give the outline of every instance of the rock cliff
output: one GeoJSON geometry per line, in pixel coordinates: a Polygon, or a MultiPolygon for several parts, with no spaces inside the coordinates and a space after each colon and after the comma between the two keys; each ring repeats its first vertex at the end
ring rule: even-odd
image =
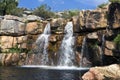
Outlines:
{"type": "Polygon", "coordinates": [[[120,4],[116,3],[113,3],[108,6],[106,6],[102,8],[98,8],[94,10],[90,10],[80,11],[78,16],[74,16],[73,18],[69,20],[65,20],[66,19],[62,18],[51,19],[44,21],[39,17],[34,15],[29,14],[29,15],[23,17],[19,17],[10,15],[1,16],[0,19],[0,53],[1,51],[0,57],[0,61],[1,65],[20,65],[24,64],[26,58],[29,54],[32,58],[34,53],[35,55],[36,53],[36,46],[35,42],[38,37],[43,31],[45,27],[45,25],[49,22],[51,25],[51,29],[52,33],[50,37],[49,38],[49,44],[48,49],[49,55],[49,59],[51,59],[55,58],[59,49],[62,40],[64,35],[64,28],[66,24],[68,21],[72,21],[73,22],[74,30],[74,35],[76,38],[75,48],[74,46],[76,58],[75,64],[78,66],[80,65],[81,57],[81,50],[83,45],[83,41],[85,37],[86,39],[86,49],[84,53],[84,58],[87,63],[84,63],[83,66],[85,66],[89,64],[90,66],[103,65],[109,65],[115,63],[120,63],[120,53],[119,55],[120,49],[119,45],[120,46],[119,42],[116,41],[116,39],[119,40],[119,36],[120,30],[119,32],[120,26],[119,22],[120,14],[120,8],[119,10],[120,4]],[[15,57],[14,61],[13,57],[15,57]]]}

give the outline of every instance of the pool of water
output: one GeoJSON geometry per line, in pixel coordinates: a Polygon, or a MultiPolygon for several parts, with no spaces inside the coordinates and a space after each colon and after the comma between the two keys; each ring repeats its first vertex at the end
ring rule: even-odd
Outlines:
{"type": "Polygon", "coordinates": [[[44,70],[44,68],[32,67],[0,67],[0,80],[81,80],[81,77],[83,74],[84,73],[88,70],[86,69],[77,70],[73,69],[74,70],[70,69],[62,69],[64,70],[60,69],[49,69],[45,68],[44,70]]]}

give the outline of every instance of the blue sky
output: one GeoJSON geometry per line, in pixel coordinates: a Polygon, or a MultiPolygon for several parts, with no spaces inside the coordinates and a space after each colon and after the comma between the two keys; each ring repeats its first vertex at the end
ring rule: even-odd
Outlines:
{"type": "Polygon", "coordinates": [[[99,6],[99,4],[107,2],[109,0],[19,0],[19,7],[25,7],[31,9],[33,9],[41,5],[42,4],[46,4],[51,7],[53,11],[60,11],[74,9],[81,9],[79,10],[84,9],[95,9],[98,4],[99,6]]]}

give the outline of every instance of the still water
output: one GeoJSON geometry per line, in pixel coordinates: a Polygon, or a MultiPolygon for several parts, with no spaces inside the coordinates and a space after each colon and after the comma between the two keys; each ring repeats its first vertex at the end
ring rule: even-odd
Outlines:
{"type": "Polygon", "coordinates": [[[0,67],[0,80],[81,80],[81,76],[88,70],[62,70],[50,69],[36,68],[31,68],[25,67],[27,68],[23,67],[25,68],[21,67],[0,67]]]}

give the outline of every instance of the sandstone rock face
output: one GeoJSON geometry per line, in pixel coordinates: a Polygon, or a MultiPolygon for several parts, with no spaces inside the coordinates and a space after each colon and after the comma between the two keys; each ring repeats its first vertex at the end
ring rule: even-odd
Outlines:
{"type": "Polygon", "coordinates": [[[13,20],[21,22],[24,22],[24,19],[16,16],[9,15],[5,15],[4,18],[6,20],[13,20]]]}
{"type": "Polygon", "coordinates": [[[97,9],[99,10],[93,10],[81,11],[79,15],[79,19],[78,20],[80,28],[84,30],[85,29],[93,29],[106,28],[107,24],[107,21],[106,14],[107,16],[106,11],[104,11],[97,9]]]}
{"type": "Polygon", "coordinates": [[[119,9],[120,4],[118,3],[112,3],[111,5],[110,3],[108,14],[108,23],[110,28],[115,28],[113,29],[118,28],[120,27],[120,7],[119,9]]]}
{"type": "Polygon", "coordinates": [[[6,54],[0,54],[0,65],[4,65],[4,61],[6,56],[6,54]]]}
{"type": "Polygon", "coordinates": [[[90,70],[82,76],[82,79],[85,80],[119,80],[120,78],[120,65],[114,64],[113,65],[102,67],[98,67],[90,68],[90,70]]]}
{"type": "Polygon", "coordinates": [[[96,32],[92,33],[89,33],[87,36],[88,39],[98,39],[98,36],[96,32]]]}
{"type": "Polygon", "coordinates": [[[25,33],[25,24],[21,22],[13,20],[5,20],[5,19],[1,21],[0,33],[3,34],[10,35],[11,34],[15,34],[20,35],[25,33]]]}
{"type": "Polygon", "coordinates": [[[106,41],[105,44],[106,48],[105,49],[105,55],[109,55],[112,56],[114,55],[113,50],[115,50],[115,43],[114,42],[106,41]]]}
{"type": "MultiPolygon", "coordinates": [[[[2,36],[0,37],[1,39],[1,47],[3,50],[11,48],[16,46],[17,44],[17,46],[22,48],[22,46],[25,42],[26,44],[27,38],[27,36],[14,37],[8,36],[2,36]]],[[[26,46],[23,47],[26,48],[26,46]]]]}
{"type": "Polygon", "coordinates": [[[43,25],[38,23],[39,22],[29,22],[28,24],[27,22],[26,28],[26,32],[29,34],[35,34],[42,33],[43,29],[42,31],[43,27],[43,25]]]}
{"type": "Polygon", "coordinates": [[[25,53],[17,54],[19,53],[11,53],[7,54],[0,54],[0,65],[5,66],[12,66],[23,65],[24,62],[26,58],[27,57],[25,53]]]}
{"type": "Polygon", "coordinates": [[[78,16],[74,16],[72,17],[73,27],[73,31],[76,32],[80,32],[80,23],[78,21],[79,17],[78,16]]]}
{"type": "Polygon", "coordinates": [[[40,21],[41,19],[41,18],[35,15],[28,15],[26,19],[28,22],[40,21]]]}
{"type": "Polygon", "coordinates": [[[62,18],[58,18],[56,19],[52,19],[50,23],[51,25],[52,31],[58,34],[60,34],[64,32],[64,27],[66,24],[66,20],[62,18]]]}

